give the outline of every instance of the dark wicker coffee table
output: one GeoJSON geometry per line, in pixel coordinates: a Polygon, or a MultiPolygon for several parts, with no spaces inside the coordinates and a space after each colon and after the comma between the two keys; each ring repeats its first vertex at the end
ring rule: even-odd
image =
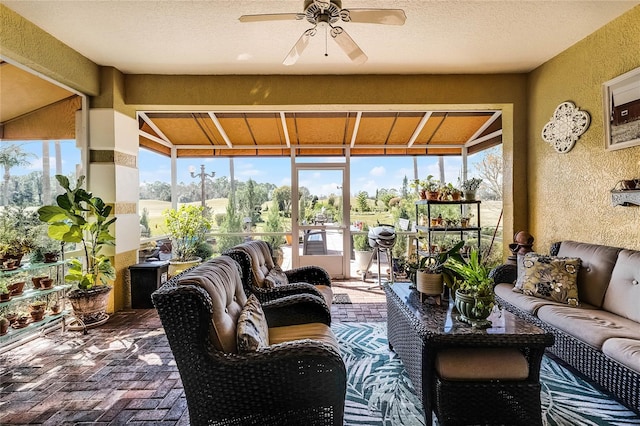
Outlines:
{"type": "Polygon", "coordinates": [[[478,330],[456,319],[457,312],[452,303],[439,305],[420,302],[419,294],[406,283],[384,284],[387,297],[388,333],[389,345],[400,357],[417,392],[423,403],[426,425],[432,425],[432,412],[436,412],[440,424],[497,424],[542,425],[539,382],[540,364],[545,348],[553,344],[553,335],[532,324],[505,311],[499,311],[491,315],[492,327],[478,330]],[[454,347],[518,348],[525,356],[529,365],[529,376],[526,380],[510,381],[502,380],[480,381],[444,381],[435,373],[434,364],[436,354],[441,349],[454,347]],[[469,415],[475,419],[470,422],[469,415]]]}

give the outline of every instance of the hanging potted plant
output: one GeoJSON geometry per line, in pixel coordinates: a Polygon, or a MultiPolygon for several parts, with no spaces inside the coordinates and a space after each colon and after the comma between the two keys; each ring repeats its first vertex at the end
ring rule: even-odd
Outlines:
{"type": "Polygon", "coordinates": [[[106,205],[102,199],[94,196],[82,188],[85,177],[81,175],[77,180],[74,188],[70,187],[69,179],[62,175],[56,175],[56,179],[65,192],[56,197],[56,205],[44,206],[37,210],[40,220],[48,224],[48,237],[61,242],[78,244],[84,255],[86,261],[76,258],[69,260],[65,280],[74,283],[77,287],[68,294],[76,317],[88,327],[99,325],[107,321],[106,307],[111,288],[109,284],[116,278],[115,268],[108,257],[102,251],[104,247],[115,245],[115,238],[110,232],[109,227],[116,221],[115,217],[109,219],[112,207],[106,205]]]}
{"type": "Polygon", "coordinates": [[[173,257],[169,261],[169,268],[168,275],[173,276],[201,262],[201,258],[197,256],[198,247],[201,243],[206,241],[206,235],[211,228],[211,224],[204,213],[203,206],[183,205],[176,209],[168,209],[163,212],[168,233],[171,240],[173,257]]]}

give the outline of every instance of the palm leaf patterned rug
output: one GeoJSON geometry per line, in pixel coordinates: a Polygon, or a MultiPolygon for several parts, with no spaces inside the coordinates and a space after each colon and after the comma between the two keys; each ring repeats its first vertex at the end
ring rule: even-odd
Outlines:
{"type": "MultiPolygon", "coordinates": [[[[398,356],[389,350],[386,335],[386,323],[335,323],[331,326],[339,341],[343,358],[347,369],[347,397],[345,409],[345,426],[357,425],[376,426],[424,425],[424,416],[421,402],[416,395],[412,384],[398,356]]],[[[640,425],[640,417],[552,360],[544,356],[541,370],[543,423],[550,426],[581,425],[640,425]]]]}

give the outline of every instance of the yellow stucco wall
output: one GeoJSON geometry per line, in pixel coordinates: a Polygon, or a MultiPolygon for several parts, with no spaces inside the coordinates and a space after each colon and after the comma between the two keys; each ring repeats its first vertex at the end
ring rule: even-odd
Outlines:
{"type": "Polygon", "coordinates": [[[96,95],[100,92],[99,71],[98,66],[94,63],[11,10],[5,6],[0,4],[0,53],[3,58],[23,65],[45,76],[87,95],[96,95]]]}
{"type": "Polygon", "coordinates": [[[535,249],[545,253],[552,242],[568,239],[635,249],[640,249],[640,207],[612,207],[610,191],[620,179],[640,178],[640,146],[614,151],[605,151],[602,91],[602,83],[640,66],[640,5],[589,36],[532,72],[529,79],[529,97],[530,125],[528,131],[528,174],[530,231],[536,238],[535,249]],[[559,154],[540,137],[541,130],[551,117],[557,105],[566,100],[574,102],[580,109],[589,112],[592,121],[590,127],[569,153],[559,154]]]}

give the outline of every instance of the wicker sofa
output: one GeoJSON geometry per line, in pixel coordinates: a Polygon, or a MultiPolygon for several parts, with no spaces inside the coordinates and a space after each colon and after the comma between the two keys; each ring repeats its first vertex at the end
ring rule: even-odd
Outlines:
{"type": "Polygon", "coordinates": [[[157,309],[178,368],[185,392],[191,425],[342,425],[346,390],[346,368],[338,350],[338,343],[329,326],[329,321],[316,322],[325,315],[322,302],[307,295],[294,295],[261,304],[252,296],[247,298],[242,285],[238,264],[230,257],[220,256],[188,270],[168,281],[151,295],[157,309]],[[250,318],[250,330],[257,319],[262,330],[268,326],[267,343],[249,349],[241,347],[241,325],[243,318],[250,318]],[[256,315],[252,310],[247,317],[247,306],[261,307],[264,314],[256,315]],[[299,304],[304,305],[304,309],[296,309],[299,304]]]}
{"type": "Polygon", "coordinates": [[[503,265],[492,271],[496,285],[495,289],[497,301],[508,310],[537,324],[555,335],[555,344],[547,350],[567,363],[612,394],[636,413],[640,412],[640,252],[612,247],[571,241],[562,241],[552,245],[550,252],[552,256],[581,258],[581,264],[577,274],[577,283],[579,303],[576,307],[512,291],[521,265],[503,265]]]}
{"type": "Polygon", "coordinates": [[[274,285],[266,285],[267,277],[278,269],[274,263],[272,247],[266,242],[261,240],[252,240],[233,247],[222,254],[232,257],[241,267],[244,287],[247,294],[255,294],[259,300],[263,302],[277,299],[285,295],[298,294],[310,294],[324,299],[328,310],[332,303],[333,295],[330,276],[326,270],[317,266],[306,266],[281,272],[286,276],[285,283],[274,285]]]}

